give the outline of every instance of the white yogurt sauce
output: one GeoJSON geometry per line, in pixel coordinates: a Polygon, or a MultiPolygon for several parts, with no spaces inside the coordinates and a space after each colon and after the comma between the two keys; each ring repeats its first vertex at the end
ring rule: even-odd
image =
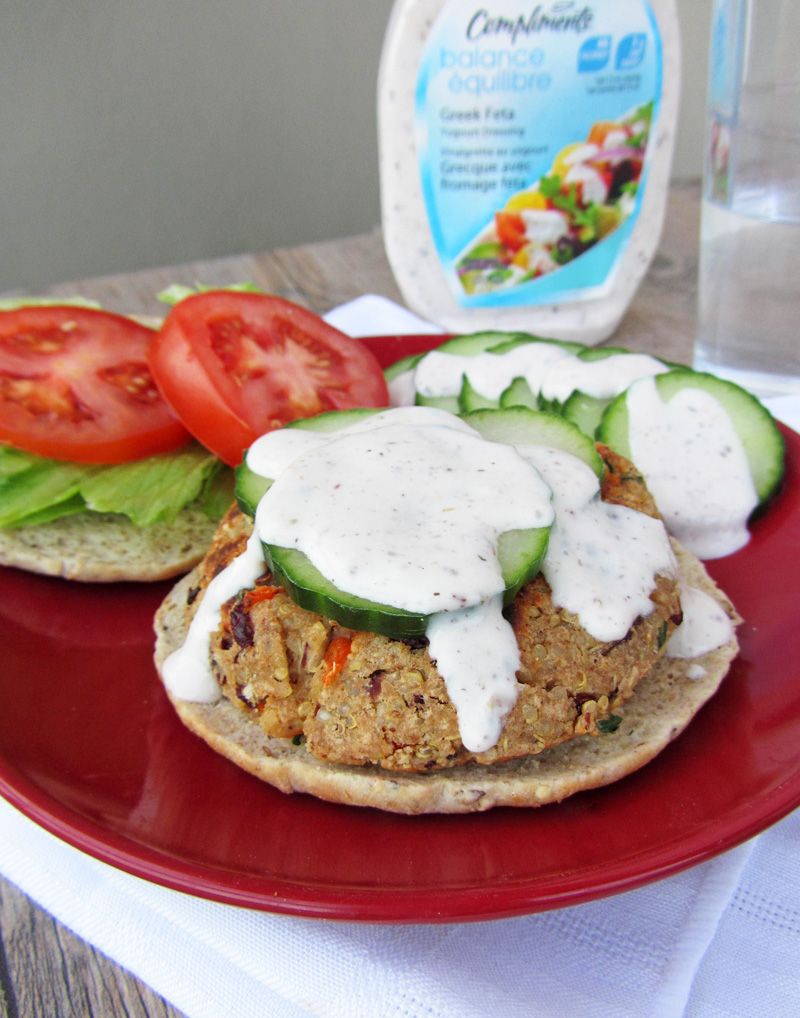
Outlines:
{"type": "Polygon", "coordinates": [[[521,344],[503,353],[486,352],[472,357],[433,350],[426,354],[418,364],[414,372],[416,391],[422,395],[431,397],[457,395],[461,389],[462,380],[465,376],[476,391],[488,398],[497,399],[516,377],[525,377],[534,393],[538,393],[543,379],[553,364],[572,355],[558,344],[533,342],[521,344]]]}
{"type": "Polygon", "coordinates": [[[497,557],[497,537],[507,530],[547,527],[553,519],[551,493],[540,476],[512,447],[486,442],[456,416],[430,408],[413,407],[380,412],[336,433],[287,428],[264,436],[249,450],[248,467],[275,480],[257,508],[254,532],[243,559],[237,559],[213,581],[193,621],[185,646],[166,662],[169,689],[184,699],[215,699],[219,696],[208,666],[208,638],[218,624],[219,607],[240,588],[251,585],[263,569],[260,541],[302,549],[327,578],[346,592],[409,610],[435,614],[428,634],[430,654],[435,659],[458,712],[463,744],[474,753],[487,749],[496,741],[508,711],[516,700],[519,657],[513,632],[502,614],[503,581],[497,557]]]}
{"type": "Polygon", "coordinates": [[[654,588],[656,575],[677,576],[677,566],[665,528],[660,521],[626,507],[609,504],[601,500],[598,478],[586,464],[569,454],[541,447],[521,447],[520,451],[538,470],[554,492],[555,518],[542,571],[551,589],[554,605],[577,614],[583,627],[598,640],[605,642],[622,639],[639,616],[648,616],[655,608],[650,596],[654,588]]]}
{"type": "Polygon", "coordinates": [[[521,344],[503,353],[486,352],[475,356],[466,356],[433,350],[426,354],[413,370],[401,376],[404,382],[394,391],[390,390],[393,405],[407,405],[413,401],[412,388],[424,396],[435,397],[458,395],[465,375],[474,390],[484,396],[496,400],[515,378],[524,378],[535,395],[540,393],[545,399],[563,402],[576,390],[596,398],[612,398],[620,394],[639,378],[650,377],[669,371],[669,367],[657,359],[645,354],[615,354],[596,360],[584,360],[557,344],[532,342],[521,344]]]}
{"type": "MultiPolygon", "coordinates": [[[[427,613],[455,610],[485,601],[505,589],[496,553],[497,538],[504,531],[548,526],[553,518],[550,491],[536,471],[527,466],[513,447],[487,442],[460,421],[458,427],[393,422],[393,413],[431,416],[428,408],[410,408],[376,415],[375,427],[346,429],[333,433],[312,433],[324,441],[295,458],[288,469],[276,474],[269,463],[269,473],[277,477],[257,508],[256,529],[264,543],[301,550],[328,580],[348,593],[406,610],[427,613]]],[[[259,440],[269,449],[269,435],[259,440]]]]}
{"type": "Polygon", "coordinates": [[[176,698],[211,704],[220,698],[220,690],[211,672],[208,650],[210,635],[218,628],[220,610],[223,604],[240,590],[252,587],[265,568],[260,540],[255,533],[249,539],[245,551],[212,579],[193,618],[184,644],[166,659],[163,666],[163,675],[166,688],[176,698]]]}
{"type": "Polygon", "coordinates": [[[448,695],[457,713],[461,739],[466,748],[474,752],[486,751],[496,744],[501,734],[504,720],[516,702],[520,687],[515,676],[520,666],[520,653],[513,630],[502,614],[502,595],[498,594],[489,600],[458,612],[442,612],[432,617],[427,629],[430,651],[439,671],[445,678],[448,695]]]}
{"type": "Polygon", "coordinates": [[[669,367],[650,355],[632,353],[628,354],[615,354],[596,360],[584,360],[576,356],[569,357],[550,366],[541,383],[541,394],[545,399],[565,402],[574,390],[596,398],[612,398],[620,394],[636,380],[667,372],[669,367]]]}
{"type": "Polygon", "coordinates": [[[670,637],[666,649],[667,655],[674,658],[689,659],[698,657],[728,643],[734,636],[734,626],[732,621],[719,603],[707,593],[697,588],[681,585],[681,602],[683,613],[683,621],[670,637]]]}
{"type": "Polygon", "coordinates": [[[629,388],[626,400],[629,417],[629,439],[631,458],[643,475],[670,532],[699,557],[709,559],[730,554],[746,544],[749,538],[747,520],[759,502],[743,446],[727,413],[718,401],[701,389],[685,389],[675,394],[669,402],[663,401],[652,378],[638,381],[629,388]]]}
{"type": "Polygon", "coordinates": [[[208,664],[208,639],[218,625],[220,605],[239,590],[251,586],[264,569],[260,541],[302,549],[326,577],[346,592],[432,616],[427,631],[430,650],[456,709],[463,745],[474,753],[493,747],[518,694],[519,651],[511,628],[502,613],[503,582],[496,556],[498,536],[507,530],[545,526],[556,516],[543,568],[556,604],[576,613],[584,627],[600,641],[623,638],[637,617],[653,610],[650,594],[657,574],[671,574],[676,566],[662,524],[641,514],[600,502],[598,478],[588,466],[565,452],[539,447],[516,448],[486,441],[457,417],[432,408],[414,407],[380,412],[336,433],[287,428],[261,437],[247,455],[249,468],[275,480],[257,508],[255,527],[246,551],[212,581],[190,627],[185,645],[165,663],[166,684],[175,697],[208,702],[220,697],[208,664]]]}
{"type": "Polygon", "coordinates": [[[410,406],[414,404],[416,395],[415,380],[415,370],[411,368],[397,375],[387,383],[390,405],[394,407],[410,406]]]}

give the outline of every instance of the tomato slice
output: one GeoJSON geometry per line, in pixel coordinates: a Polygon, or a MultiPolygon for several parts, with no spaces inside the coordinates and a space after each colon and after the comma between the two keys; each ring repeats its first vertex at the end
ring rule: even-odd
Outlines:
{"type": "Polygon", "coordinates": [[[174,449],[186,443],[191,438],[159,394],[147,362],[147,349],[155,332],[123,316],[104,311],[72,306],[41,306],[0,312],[0,441],[47,457],[85,463],[118,463],[174,449]]]}
{"type": "Polygon", "coordinates": [[[518,213],[498,212],[495,215],[495,223],[499,241],[509,250],[514,252],[523,247],[527,239],[524,219],[518,213]]]}
{"type": "Polygon", "coordinates": [[[592,126],[587,139],[587,143],[596,145],[602,148],[609,134],[613,132],[623,131],[627,134],[625,127],[619,123],[614,121],[599,121],[592,126]]]}
{"type": "Polygon", "coordinates": [[[336,409],[388,405],[389,399],[383,373],[374,355],[363,345],[340,332],[308,310],[275,296],[222,290],[205,292],[182,300],[170,312],[151,347],[149,363],[160,392],[196,438],[231,466],[239,463],[246,448],[261,434],[293,420],[336,409]]]}

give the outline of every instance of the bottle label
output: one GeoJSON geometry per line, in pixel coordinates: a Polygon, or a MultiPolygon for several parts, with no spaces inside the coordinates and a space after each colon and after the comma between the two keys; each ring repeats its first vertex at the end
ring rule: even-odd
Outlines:
{"type": "Polygon", "coordinates": [[[644,0],[557,0],[529,5],[520,0],[447,0],[434,24],[423,52],[416,89],[415,132],[423,194],[435,246],[453,293],[463,307],[503,307],[572,301],[606,294],[640,210],[661,95],[663,46],[652,10],[644,0]]]}

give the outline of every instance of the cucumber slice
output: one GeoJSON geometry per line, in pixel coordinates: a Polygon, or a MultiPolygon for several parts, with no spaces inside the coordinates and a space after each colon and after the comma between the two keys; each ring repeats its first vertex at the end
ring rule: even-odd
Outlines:
{"type": "Polygon", "coordinates": [[[520,333],[489,331],[475,333],[456,336],[446,341],[436,348],[440,352],[468,356],[475,356],[493,349],[497,346],[527,337],[520,333]]]}
{"type": "Polygon", "coordinates": [[[483,395],[474,389],[466,375],[463,376],[461,390],[458,398],[459,412],[462,414],[481,409],[492,408],[497,408],[499,405],[499,401],[483,395]]]}
{"type": "Polygon", "coordinates": [[[287,423],[285,427],[321,432],[335,432],[363,420],[375,414],[382,412],[381,408],[358,408],[349,410],[328,411],[309,418],[301,418],[287,423]]]}
{"type": "MultiPolygon", "coordinates": [[[[500,345],[513,347],[527,340],[520,334],[488,331],[454,337],[435,348],[436,352],[471,357],[486,353],[500,345]]],[[[456,414],[461,412],[459,393],[454,393],[442,396],[427,396],[417,392],[415,399],[416,405],[438,408],[456,414]]],[[[416,363],[427,355],[423,354],[416,363]]],[[[489,405],[496,406],[493,400],[489,405]]],[[[477,399],[480,395],[475,393],[477,399]]]]}
{"type": "Polygon", "coordinates": [[[543,343],[559,347],[565,351],[570,353],[577,354],[587,349],[583,344],[529,334],[518,334],[514,343],[510,342],[504,343],[492,349],[492,353],[502,353],[513,348],[514,345],[518,345],[519,341],[543,343]]]}
{"type": "Polygon", "coordinates": [[[607,359],[610,356],[631,354],[632,351],[624,347],[613,347],[587,347],[579,351],[577,355],[584,361],[595,361],[607,359]]]}
{"type": "Polygon", "coordinates": [[[295,549],[277,547],[264,544],[265,558],[277,583],[284,588],[295,603],[305,609],[335,620],[342,625],[356,630],[373,632],[396,638],[425,636],[428,615],[411,613],[391,606],[374,602],[342,592],[321,574],[305,554],[295,549]]]}
{"type": "MultiPolygon", "coordinates": [[[[241,464],[235,468],[234,492],[237,503],[242,512],[254,518],[258,503],[272,484],[272,479],[265,478],[249,469],[245,455],[241,464]]],[[[351,410],[324,412],[314,417],[295,420],[286,424],[285,428],[297,428],[320,432],[333,432],[358,422],[380,411],[372,408],[359,408],[351,410]]]]}
{"type": "MultiPolygon", "coordinates": [[[[596,437],[604,412],[615,397],[595,397],[576,389],[558,409],[564,416],[592,438],[596,437]]],[[[585,349],[577,354],[580,359],[587,362],[595,362],[604,360],[612,356],[632,355],[634,352],[624,347],[597,347],[585,349]]],[[[661,361],[666,365],[673,367],[669,362],[661,361]]]]}
{"type": "Polygon", "coordinates": [[[627,459],[631,459],[630,435],[630,422],[627,404],[627,391],[613,400],[606,409],[602,417],[597,432],[598,440],[612,448],[616,452],[627,459]]]}
{"type": "MultiPolygon", "coordinates": [[[[695,372],[687,368],[680,368],[655,377],[655,383],[661,398],[668,402],[679,392],[688,388],[699,388],[715,398],[724,408],[730,418],[747,456],[754,485],[762,505],[777,491],[784,474],[785,443],[783,437],[770,413],[756,398],[736,384],[705,373],[695,372]]],[[[604,413],[598,433],[600,439],[622,455],[631,458],[629,430],[630,426],[627,404],[627,393],[623,393],[613,401],[604,413]]]]}
{"type": "Polygon", "coordinates": [[[423,357],[425,353],[420,353],[404,357],[384,369],[384,376],[387,382],[392,381],[400,375],[412,370],[423,357]]]}
{"type": "MultiPolygon", "coordinates": [[[[457,337],[439,346],[436,351],[462,356],[476,357],[482,354],[489,354],[500,357],[520,346],[535,343],[543,343],[559,347],[569,352],[574,352],[584,349],[582,345],[520,333],[508,333],[487,332],[457,337]]],[[[485,396],[477,391],[464,374],[459,394],[431,397],[417,393],[415,402],[419,405],[438,407],[455,413],[464,413],[485,408],[496,408],[501,405],[500,400],[485,396]]],[[[528,399],[534,398],[529,390],[528,399]]],[[[524,405],[539,405],[536,403],[524,405]]]]}
{"type": "Polygon", "coordinates": [[[509,531],[500,535],[498,541],[498,558],[505,585],[504,603],[509,605],[521,588],[538,573],[547,550],[549,541],[550,527],[534,529],[509,531]]]}
{"type": "MultiPolygon", "coordinates": [[[[349,628],[374,632],[396,638],[424,637],[429,616],[374,602],[342,591],[322,575],[305,554],[297,550],[264,544],[265,558],[276,580],[301,607],[333,619],[349,628]]],[[[550,527],[510,531],[498,538],[498,558],[505,587],[504,602],[510,603],[521,587],[538,572],[547,549],[550,527]]],[[[236,497],[243,511],[254,517],[258,503],[273,482],[249,470],[246,459],[236,470],[236,497]]],[[[326,432],[335,431],[380,411],[371,409],[323,413],[315,417],[296,421],[286,426],[326,432]]],[[[470,417],[483,413],[507,414],[515,411],[478,411],[470,417]]]]}
{"type": "Polygon", "coordinates": [[[591,438],[595,437],[604,413],[612,401],[611,398],[600,398],[587,395],[575,390],[561,407],[560,412],[564,418],[574,424],[585,434],[591,438]]]}
{"type": "Polygon", "coordinates": [[[457,415],[459,412],[459,399],[458,395],[439,396],[424,396],[417,393],[415,399],[415,405],[431,407],[445,410],[457,415]]]}
{"type": "MultiPolygon", "coordinates": [[[[589,361],[603,360],[613,355],[632,355],[639,354],[639,351],[633,351],[625,347],[620,347],[611,346],[607,347],[588,347],[578,353],[578,355],[582,360],[589,361]]],[[[675,362],[668,361],[654,355],[654,353],[649,355],[674,369],[689,370],[686,365],[675,362]]]]}
{"type": "Polygon", "coordinates": [[[516,378],[501,395],[499,403],[501,408],[509,408],[519,406],[523,406],[535,410],[539,409],[539,398],[533,392],[525,378],[516,378]]]}
{"type": "Polygon", "coordinates": [[[234,488],[235,498],[240,510],[251,518],[255,517],[256,508],[266,492],[272,484],[272,479],[265,478],[249,469],[245,459],[235,468],[234,477],[235,475],[234,488]]]}
{"type": "Polygon", "coordinates": [[[520,406],[505,409],[491,410],[480,410],[464,415],[463,419],[488,440],[516,446],[536,445],[559,449],[581,459],[602,479],[604,472],[604,464],[592,440],[573,424],[562,417],[548,411],[538,411],[520,406]]]}
{"type": "MultiPolygon", "coordinates": [[[[389,605],[374,602],[342,591],[322,575],[305,554],[297,550],[264,544],[265,558],[277,582],[284,587],[294,602],[306,609],[335,620],[341,625],[358,630],[373,632],[398,639],[425,636],[429,615],[409,612],[389,605]]],[[[501,535],[498,541],[498,558],[505,585],[504,602],[509,604],[524,584],[538,572],[548,546],[549,528],[510,531],[501,535]]]]}

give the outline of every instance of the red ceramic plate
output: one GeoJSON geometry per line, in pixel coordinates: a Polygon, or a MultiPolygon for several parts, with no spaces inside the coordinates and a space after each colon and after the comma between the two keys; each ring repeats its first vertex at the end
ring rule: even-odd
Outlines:
{"type": "MultiPolygon", "coordinates": [[[[177,722],[152,667],[151,618],[168,585],[81,585],[0,569],[0,704],[0,793],[39,824],[87,853],[148,880],[210,899],[284,913],[352,920],[427,922],[505,917],[578,903],[640,885],[699,863],[763,830],[800,803],[800,482],[800,437],[787,431],[789,461],[786,487],[770,511],[755,526],[751,543],[740,553],[712,564],[712,570],[747,620],[741,631],[742,653],[718,694],[680,738],[647,767],[615,785],[536,810],[500,809],[472,816],[407,818],[282,794],[258,782],[209,750],[177,722]]],[[[433,345],[431,337],[382,340],[376,344],[384,362],[433,345]]]]}

